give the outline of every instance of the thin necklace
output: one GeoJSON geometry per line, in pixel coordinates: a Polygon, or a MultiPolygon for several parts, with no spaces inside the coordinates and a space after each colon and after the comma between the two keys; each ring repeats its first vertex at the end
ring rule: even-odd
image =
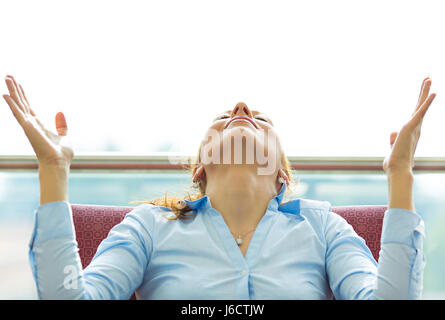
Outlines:
{"type": "MultiPolygon", "coordinates": [[[[242,237],[243,237],[256,229],[255,227],[254,229],[253,229],[250,231],[242,235],[240,234],[237,235],[236,241],[238,245],[238,246],[242,245],[243,242],[242,237]]],[[[234,235],[235,235],[232,231],[231,233],[234,235]]]]}

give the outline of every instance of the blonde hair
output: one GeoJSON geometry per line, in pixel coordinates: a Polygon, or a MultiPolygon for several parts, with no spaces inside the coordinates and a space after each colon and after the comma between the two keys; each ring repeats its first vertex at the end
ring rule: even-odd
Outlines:
{"type": "MultiPolygon", "coordinates": [[[[170,220],[183,219],[189,219],[194,215],[187,213],[192,210],[189,206],[185,206],[179,205],[179,202],[186,199],[192,201],[197,200],[205,196],[205,187],[201,182],[201,180],[198,180],[198,187],[191,186],[190,189],[198,189],[192,194],[187,190],[187,196],[167,196],[167,191],[164,196],[152,200],[134,201],[129,202],[132,203],[143,203],[170,208],[175,216],[166,218],[170,220]]],[[[289,184],[292,186],[298,182],[293,179],[291,172],[291,166],[289,161],[283,152],[281,156],[281,160],[284,172],[285,172],[289,180],[289,184]]],[[[190,170],[192,174],[194,170],[200,164],[200,160],[201,146],[200,146],[198,151],[198,155],[194,161],[192,160],[189,169],[185,164],[184,167],[185,170],[190,170]]],[[[286,193],[291,193],[291,188],[287,188],[286,193]]]]}

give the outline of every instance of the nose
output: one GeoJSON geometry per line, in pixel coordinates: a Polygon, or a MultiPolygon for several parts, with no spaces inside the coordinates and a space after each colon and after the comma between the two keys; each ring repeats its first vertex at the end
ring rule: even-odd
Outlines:
{"type": "Polygon", "coordinates": [[[244,102],[239,102],[234,108],[232,111],[231,116],[232,118],[236,116],[246,116],[251,118],[253,117],[251,111],[244,102]]]}

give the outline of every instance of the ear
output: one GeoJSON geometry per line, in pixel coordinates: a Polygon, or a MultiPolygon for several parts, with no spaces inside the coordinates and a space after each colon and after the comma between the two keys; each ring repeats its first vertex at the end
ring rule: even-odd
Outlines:
{"type": "Polygon", "coordinates": [[[289,185],[290,181],[289,183],[289,178],[283,169],[280,169],[279,172],[279,176],[284,177],[282,178],[286,181],[286,185],[289,185]]]}
{"type": "Polygon", "coordinates": [[[192,181],[195,182],[201,175],[203,171],[203,166],[201,165],[198,166],[193,169],[192,177],[193,175],[192,181]]]}

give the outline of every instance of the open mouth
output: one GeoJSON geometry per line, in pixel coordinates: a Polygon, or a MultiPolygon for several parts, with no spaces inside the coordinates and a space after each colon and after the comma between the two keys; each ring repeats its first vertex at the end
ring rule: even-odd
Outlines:
{"type": "Polygon", "coordinates": [[[239,121],[250,123],[252,125],[257,129],[258,129],[258,126],[251,118],[243,116],[237,116],[228,121],[224,127],[225,130],[232,122],[239,121]]]}

